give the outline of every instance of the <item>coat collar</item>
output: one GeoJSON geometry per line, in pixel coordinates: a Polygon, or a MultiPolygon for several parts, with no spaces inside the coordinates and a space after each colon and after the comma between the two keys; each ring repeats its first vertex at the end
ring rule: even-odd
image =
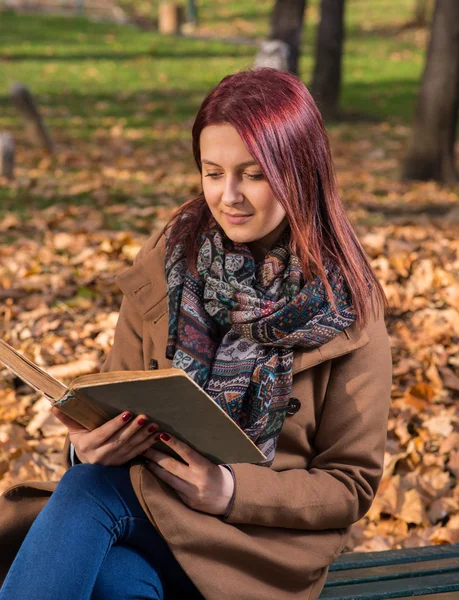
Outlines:
{"type": "MultiPolygon", "coordinates": [[[[167,313],[167,306],[166,283],[164,265],[165,258],[164,235],[159,240],[157,239],[152,249],[140,255],[133,265],[116,278],[116,283],[142,318],[154,325],[167,313]]],[[[310,350],[300,349],[294,352],[293,375],[328,360],[344,355],[367,344],[369,339],[366,329],[359,329],[354,323],[329,342],[319,347],[310,350]]]]}
{"type": "Polygon", "coordinates": [[[160,236],[149,251],[143,253],[143,248],[134,262],[134,265],[116,277],[115,281],[121,290],[145,321],[151,321],[156,322],[161,315],[167,310],[166,283],[164,266],[165,262],[165,251],[164,236],[160,236]]]}

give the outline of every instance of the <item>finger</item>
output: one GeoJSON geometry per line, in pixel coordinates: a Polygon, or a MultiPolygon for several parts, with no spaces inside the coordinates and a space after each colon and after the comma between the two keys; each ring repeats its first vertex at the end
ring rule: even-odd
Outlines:
{"type": "Polygon", "coordinates": [[[186,497],[190,489],[190,484],[158,465],[154,462],[150,462],[145,466],[150,470],[160,479],[169,485],[175,490],[186,497]]]}
{"type": "MultiPolygon", "coordinates": [[[[153,455],[154,450],[150,442],[150,446],[148,446],[148,448],[142,452],[142,455],[151,460],[154,460],[154,453],[153,455]]],[[[155,438],[153,438],[153,443],[156,443],[157,439],[155,442],[155,438]]]]}
{"type": "Polygon", "coordinates": [[[71,431],[89,431],[79,423],[61,411],[56,407],[52,407],[51,410],[52,414],[59,420],[71,431]]]}
{"type": "Polygon", "coordinates": [[[162,452],[149,448],[148,455],[149,459],[170,473],[181,479],[190,483],[193,476],[193,473],[189,466],[162,452]]]}
{"type": "Polygon", "coordinates": [[[127,439],[121,439],[107,443],[104,447],[105,452],[108,452],[113,457],[127,461],[138,456],[152,445],[152,440],[158,427],[155,423],[150,425],[142,427],[142,429],[132,436],[127,439]]]}
{"type": "Polygon", "coordinates": [[[118,451],[107,453],[111,461],[113,461],[117,464],[123,464],[139,456],[143,456],[144,451],[151,446],[151,437],[149,437],[140,444],[134,447],[127,452],[125,446],[120,447],[118,451]]]}
{"type": "Polygon", "coordinates": [[[145,440],[145,438],[150,437],[151,442],[151,435],[158,431],[158,424],[148,422],[146,415],[141,415],[137,417],[125,427],[115,433],[107,442],[107,446],[119,447],[124,446],[130,449],[136,447],[145,440]]]}
{"type": "Polygon", "coordinates": [[[161,433],[159,439],[178,454],[190,467],[200,469],[207,466],[212,463],[193,449],[188,445],[180,440],[166,433],[161,433]]]}
{"type": "Polygon", "coordinates": [[[91,432],[91,437],[95,440],[98,447],[108,441],[111,437],[128,423],[132,418],[132,413],[128,412],[124,412],[119,415],[108,421],[102,425],[98,427],[91,432]]]}
{"type": "Polygon", "coordinates": [[[151,447],[148,447],[143,453],[143,455],[147,457],[150,460],[157,462],[162,458],[163,459],[167,458],[166,454],[155,449],[151,447]]]}

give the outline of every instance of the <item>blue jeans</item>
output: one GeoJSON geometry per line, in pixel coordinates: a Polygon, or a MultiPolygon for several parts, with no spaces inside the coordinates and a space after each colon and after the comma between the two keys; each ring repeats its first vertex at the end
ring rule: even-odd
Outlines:
{"type": "Polygon", "coordinates": [[[69,600],[171,600],[182,598],[189,600],[203,600],[202,596],[176,560],[166,543],[148,519],[133,490],[127,466],[112,466],[77,464],[66,471],[52,495],[33,523],[11,567],[0,591],[0,600],[46,600],[62,598],[69,600]]]}

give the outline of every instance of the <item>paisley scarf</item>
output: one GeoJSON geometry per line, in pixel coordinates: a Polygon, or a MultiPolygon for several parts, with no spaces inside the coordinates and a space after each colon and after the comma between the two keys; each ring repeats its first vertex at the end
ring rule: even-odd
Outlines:
{"type": "Polygon", "coordinates": [[[270,466],[274,459],[277,442],[286,414],[292,386],[293,347],[314,348],[327,343],[354,322],[355,316],[348,287],[338,266],[328,261],[325,271],[334,295],[337,311],[333,310],[322,282],[318,277],[304,282],[299,258],[289,251],[289,227],[257,266],[247,244],[233,243],[216,224],[202,235],[197,261],[197,277],[187,270],[185,252],[181,243],[171,248],[166,239],[166,274],[169,316],[169,333],[166,356],[173,361],[172,366],[184,370],[237,424],[265,455],[264,466],[270,466]],[[227,331],[221,340],[221,328],[227,331]]]}

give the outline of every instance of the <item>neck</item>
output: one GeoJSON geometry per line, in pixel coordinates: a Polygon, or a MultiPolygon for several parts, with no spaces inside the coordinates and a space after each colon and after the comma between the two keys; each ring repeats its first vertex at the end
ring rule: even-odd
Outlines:
{"type": "Polygon", "coordinates": [[[248,244],[248,245],[256,263],[262,262],[264,259],[270,248],[270,247],[260,244],[257,242],[252,242],[248,244]]]}
{"type": "Polygon", "coordinates": [[[253,256],[256,263],[262,262],[267,254],[274,244],[280,238],[287,226],[286,218],[270,233],[262,238],[248,243],[247,245],[249,248],[253,256]]]}

